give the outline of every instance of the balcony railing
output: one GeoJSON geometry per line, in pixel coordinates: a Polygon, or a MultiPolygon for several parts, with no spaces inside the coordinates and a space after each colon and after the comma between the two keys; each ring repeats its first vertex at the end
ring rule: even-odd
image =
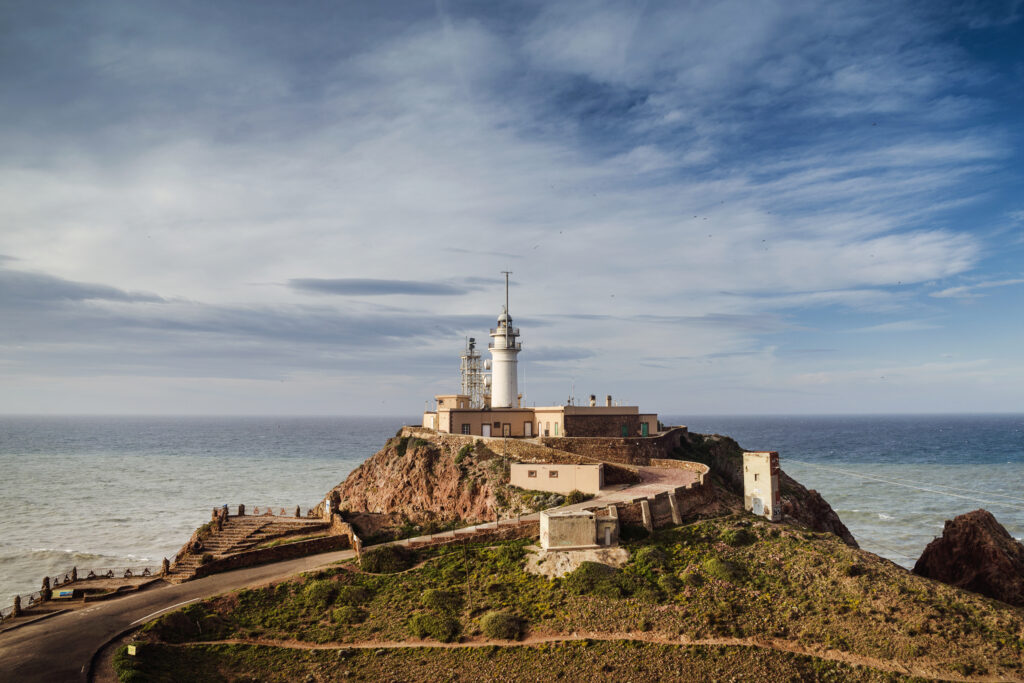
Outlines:
{"type": "Polygon", "coordinates": [[[521,350],[521,342],[517,342],[511,343],[506,346],[503,340],[496,345],[493,341],[488,344],[488,349],[496,350],[509,349],[521,350]]]}
{"type": "MultiPolygon", "coordinates": [[[[491,328],[490,331],[490,335],[493,336],[497,335],[504,336],[505,334],[505,328],[491,328]]],[[[508,328],[508,336],[511,337],[515,336],[519,336],[520,333],[518,328],[508,328]]]]}

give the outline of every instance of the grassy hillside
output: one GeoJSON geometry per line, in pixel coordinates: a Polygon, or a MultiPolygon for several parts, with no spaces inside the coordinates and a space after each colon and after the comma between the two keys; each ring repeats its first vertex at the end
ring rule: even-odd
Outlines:
{"type": "Polygon", "coordinates": [[[630,546],[631,560],[621,571],[589,564],[554,582],[522,571],[523,541],[491,547],[439,547],[416,555],[384,550],[366,558],[363,569],[353,563],[266,588],[247,590],[191,606],[153,622],[140,637],[140,657],[120,657],[125,680],[170,680],[185,671],[207,670],[211,680],[237,680],[252,675],[265,680],[367,680],[389,679],[462,680],[499,675],[512,680],[550,680],[539,671],[562,672],[567,678],[650,678],[654,676],[688,678],[742,677],[755,680],[899,679],[903,674],[954,679],[1020,679],[1024,674],[1024,611],[915,576],[885,560],[847,546],[837,537],[759,521],[747,515],[733,515],[664,531],[630,546]]]}

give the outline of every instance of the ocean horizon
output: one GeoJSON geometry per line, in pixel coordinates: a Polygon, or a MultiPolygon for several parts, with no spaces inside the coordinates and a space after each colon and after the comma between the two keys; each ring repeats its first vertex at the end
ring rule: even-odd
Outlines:
{"type": "MultiPolygon", "coordinates": [[[[0,522],[0,605],[7,605],[15,595],[38,590],[42,577],[69,569],[159,564],[163,557],[172,557],[197,526],[207,521],[211,507],[227,504],[307,510],[405,424],[418,424],[418,417],[388,416],[0,415],[0,499],[8,503],[0,522]]],[[[746,450],[779,450],[783,469],[806,487],[820,491],[863,547],[908,569],[948,519],[977,508],[987,508],[1018,540],[1024,539],[1024,495],[1015,490],[1024,477],[1024,415],[1012,413],[907,414],[737,415],[662,415],[665,424],[684,424],[693,432],[722,434],[735,439],[746,450]]]]}

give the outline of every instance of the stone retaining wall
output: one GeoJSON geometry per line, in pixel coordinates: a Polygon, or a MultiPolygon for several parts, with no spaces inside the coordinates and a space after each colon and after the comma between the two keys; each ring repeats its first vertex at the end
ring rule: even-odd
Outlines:
{"type": "Polygon", "coordinates": [[[278,561],[287,560],[314,554],[351,548],[349,538],[343,535],[332,535],[326,537],[284,544],[270,548],[247,551],[215,560],[197,567],[190,579],[194,579],[225,571],[278,561]]]}
{"type": "Polygon", "coordinates": [[[484,542],[497,542],[539,536],[539,521],[523,521],[521,522],[504,522],[495,527],[465,531],[456,530],[439,534],[420,540],[410,540],[404,544],[411,548],[419,548],[463,542],[479,543],[484,542]]]}
{"type": "Polygon", "coordinates": [[[687,431],[685,427],[675,427],[658,436],[617,438],[603,437],[543,437],[539,440],[543,445],[595,460],[642,466],[648,465],[651,459],[669,459],[674,449],[679,446],[687,431]]]}

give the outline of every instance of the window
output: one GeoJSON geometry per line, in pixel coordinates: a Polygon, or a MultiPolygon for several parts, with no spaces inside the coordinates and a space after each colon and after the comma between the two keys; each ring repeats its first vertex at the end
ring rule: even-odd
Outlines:
{"type": "Polygon", "coordinates": [[[537,471],[535,470],[528,470],[527,474],[529,478],[536,478],[537,476],[537,471]]]}
{"type": "Polygon", "coordinates": [[[759,475],[758,473],[754,473],[753,477],[754,481],[758,481],[759,475]]]}
{"type": "Polygon", "coordinates": [[[554,436],[559,436],[559,425],[556,421],[554,424],[554,436]]]}
{"type": "Polygon", "coordinates": [[[471,434],[470,429],[470,424],[462,424],[461,427],[461,433],[467,435],[471,434]]]}
{"type": "Polygon", "coordinates": [[[557,470],[551,470],[553,471],[549,471],[549,478],[558,478],[558,474],[559,474],[557,470]]]}
{"type": "Polygon", "coordinates": [[[496,420],[493,424],[493,428],[496,430],[500,430],[501,428],[501,422],[496,420]]]}

